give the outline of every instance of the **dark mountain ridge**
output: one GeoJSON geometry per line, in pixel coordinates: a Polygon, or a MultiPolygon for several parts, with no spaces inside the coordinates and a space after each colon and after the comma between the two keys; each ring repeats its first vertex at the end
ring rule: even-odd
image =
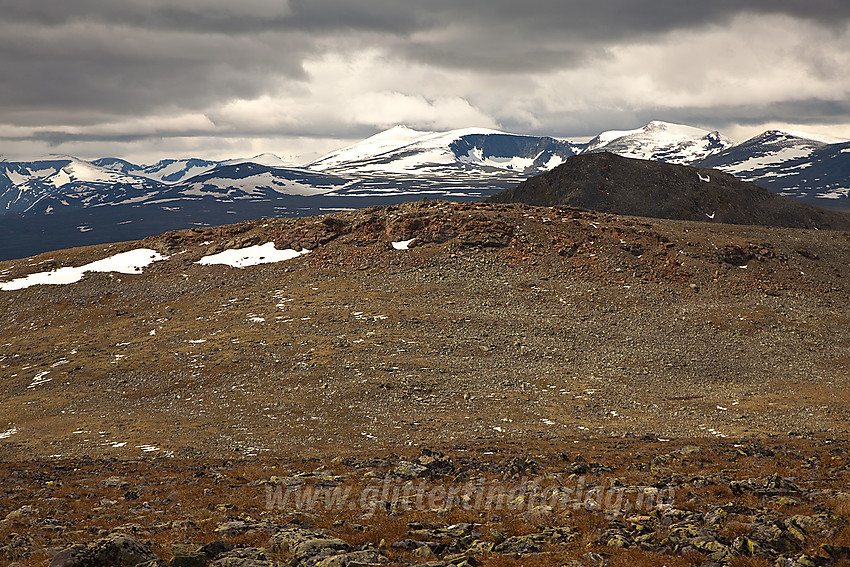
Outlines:
{"type": "Polygon", "coordinates": [[[751,183],[741,181],[729,174],[717,170],[627,158],[606,152],[573,156],[551,171],[531,178],[515,187],[489,197],[487,201],[497,203],[522,203],[539,206],[563,205],[611,213],[658,218],[738,224],[748,224],[792,228],[811,228],[841,230],[850,230],[850,215],[837,211],[824,210],[776,194],[751,183]]]}

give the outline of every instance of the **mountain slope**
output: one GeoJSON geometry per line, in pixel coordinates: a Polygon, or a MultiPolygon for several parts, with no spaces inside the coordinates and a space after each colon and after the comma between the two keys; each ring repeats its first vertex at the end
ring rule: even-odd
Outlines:
{"type": "Polygon", "coordinates": [[[777,195],[754,184],[740,181],[721,171],[626,158],[610,153],[576,155],[552,171],[529,179],[517,186],[489,198],[489,202],[505,203],[514,202],[542,206],[565,205],[613,213],[661,218],[724,223],[806,228],[850,229],[850,216],[838,212],[819,209],[777,195]]]}
{"type": "Polygon", "coordinates": [[[290,195],[305,196],[320,195],[345,186],[351,180],[334,175],[301,169],[275,167],[249,162],[242,162],[231,165],[221,165],[209,171],[186,180],[163,194],[161,198],[165,199],[177,197],[187,198],[206,197],[213,197],[220,200],[240,200],[260,198],[267,198],[271,195],[290,195]]]}
{"type": "Polygon", "coordinates": [[[699,166],[719,169],[783,195],[796,198],[812,204],[842,206],[850,209],[850,142],[816,138],[801,134],[776,130],[771,130],[698,162],[699,166]]]}

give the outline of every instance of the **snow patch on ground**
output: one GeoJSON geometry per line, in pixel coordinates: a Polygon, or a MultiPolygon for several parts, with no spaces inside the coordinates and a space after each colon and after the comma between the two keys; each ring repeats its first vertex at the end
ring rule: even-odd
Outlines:
{"type": "Polygon", "coordinates": [[[4,432],[0,433],[0,439],[6,439],[15,434],[18,433],[18,429],[14,427],[12,427],[4,432]]]}
{"type": "Polygon", "coordinates": [[[392,242],[392,247],[397,250],[408,250],[410,245],[415,239],[415,238],[403,241],[392,242]]]}
{"type": "Polygon", "coordinates": [[[850,189],[844,188],[840,188],[836,189],[833,189],[828,192],[818,193],[817,196],[818,198],[831,199],[841,199],[845,198],[850,197],[850,189]]]}
{"type": "Polygon", "coordinates": [[[9,291],[27,288],[34,285],[63,284],[70,284],[79,281],[86,272],[115,272],[127,274],[141,274],[144,268],[154,262],[168,259],[152,249],[136,249],[116,255],[78,267],[66,267],[48,272],[42,272],[33,274],[7,282],[0,283],[0,290],[9,291]]]}
{"type": "Polygon", "coordinates": [[[227,265],[232,267],[241,268],[267,263],[274,263],[287,260],[292,259],[309,252],[308,250],[297,251],[289,249],[285,250],[277,250],[273,241],[262,245],[257,245],[245,248],[233,250],[227,250],[223,252],[203,257],[196,263],[204,265],[227,265]]]}
{"type": "Polygon", "coordinates": [[[44,378],[51,371],[47,370],[40,373],[35,376],[30,384],[27,388],[31,389],[43,384],[52,380],[52,378],[44,378]]]}

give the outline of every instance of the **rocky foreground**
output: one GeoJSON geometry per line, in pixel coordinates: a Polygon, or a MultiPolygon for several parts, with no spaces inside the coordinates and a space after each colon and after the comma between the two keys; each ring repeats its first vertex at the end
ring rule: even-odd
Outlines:
{"type": "Polygon", "coordinates": [[[128,461],[37,461],[0,464],[4,481],[0,501],[0,558],[5,564],[62,567],[114,567],[128,565],[188,567],[358,566],[373,565],[467,566],[551,565],[578,566],[673,565],[788,566],[847,565],[850,558],[850,456],[845,445],[823,440],[777,439],[764,444],[739,444],[702,440],[695,444],[644,440],[598,440],[523,452],[507,447],[478,447],[446,453],[424,449],[411,453],[287,460],[198,462],[164,458],[128,461]]]}
{"type": "Polygon", "coordinates": [[[840,231],[785,229],[618,216],[569,208],[423,202],[297,219],[269,219],[173,232],[141,241],[60,251],[0,265],[0,285],[43,271],[80,266],[142,248],[161,258],[134,274],[89,272],[75,283],[0,290],[0,562],[56,567],[171,564],[175,566],[362,565],[843,565],[850,554],[847,441],[850,418],[850,234],[840,231]],[[242,253],[271,243],[290,260],[241,268],[199,262],[230,250],[242,253]]]}

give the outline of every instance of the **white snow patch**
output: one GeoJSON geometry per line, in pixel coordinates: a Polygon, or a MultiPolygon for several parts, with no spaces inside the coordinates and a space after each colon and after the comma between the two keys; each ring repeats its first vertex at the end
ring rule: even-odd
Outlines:
{"type": "Polygon", "coordinates": [[[345,169],[349,174],[353,171],[364,173],[374,172],[393,173],[410,173],[422,168],[437,165],[450,165],[459,161],[449,147],[452,142],[464,136],[478,134],[504,134],[504,132],[483,128],[470,128],[440,132],[417,131],[401,126],[375,135],[363,141],[331,153],[308,165],[310,169],[322,170],[345,169]]]}
{"type": "Polygon", "coordinates": [[[392,247],[397,250],[408,250],[411,243],[417,239],[413,238],[408,240],[402,241],[392,242],[392,247]]]}
{"type": "Polygon", "coordinates": [[[840,199],[850,197],[850,189],[842,188],[844,189],[832,189],[831,191],[823,193],[818,193],[817,196],[818,198],[833,199],[840,199]]]}
{"type": "Polygon", "coordinates": [[[534,164],[534,158],[525,158],[517,156],[505,157],[494,157],[496,156],[484,157],[482,148],[473,148],[468,151],[466,156],[459,157],[460,162],[476,165],[523,171],[534,164]]]}
{"type": "Polygon", "coordinates": [[[314,163],[323,165],[319,169],[347,162],[360,160],[366,158],[383,154],[400,148],[410,144],[423,137],[435,133],[428,131],[418,131],[402,126],[397,126],[377,134],[353,145],[335,151],[324,156],[314,163]]]}
{"type": "Polygon", "coordinates": [[[78,267],[66,267],[48,272],[41,272],[7,282],[0,283],[0,290],[8,291],[21,289],[36,285],[59,284],[67,284],[74,283],[80,280],[86,272],[115,272],[127,274],[142,274],[143,268],[154,262],[168,259],[152,249],[135,249],[78,267]]]}
{"type": "Polygon", "coordinates": [[[30,179],[29,177],[10,170],[6,170],[7,177],[11,180],[14,185],[19,186],[25,183],[30,179]]]}
{"type": "Polygon", "coordinates": [[[40,385],[48,382],[52,380],[52,378],[44,378],[51,371],[47,370],[40,373],[35,376],[30,384],[27,388],[30,389],[34,388],[40,385]]]}
{"type": "Polygon", "coordinates": [[[210,265],[217,264],[240,268],[267,263],[274,263],[287,260],[292,259],[309,252],[308,250],[297,251],[289,249],[283,250],[277,250],[273,241],[262,245],[257,245],[245,248],[232,250],[227,250],[223,252],[203,257],[196,263],[204,265],[210,265]]]}
{"type": "Polygon", "coordinates": [[[6,439],[15,434],[18,433],[18,429],[14,427],[12,427],[4,432],[0,433],[0,439],[6,439]]]}
{"type": "Polygon", "coordinates": [[[565,160],[561,156],[557,155],[552,155],[543,168],[547,169],[545,170],[550,170],[562,164],[565,160]]]}
{"type": "Polygon", "coordinates": [[[146,168],[138,173],[147,177],[165,183],[169,183],[164,179],[178,173],[182,175],[175,181],[171,181],[170,183],[178,183],[183,180],[202,174],[214,168],[215,164],[204,166],[189,166],[187,160],[178,160],[158,169],[151,167],[146,168]]]}

